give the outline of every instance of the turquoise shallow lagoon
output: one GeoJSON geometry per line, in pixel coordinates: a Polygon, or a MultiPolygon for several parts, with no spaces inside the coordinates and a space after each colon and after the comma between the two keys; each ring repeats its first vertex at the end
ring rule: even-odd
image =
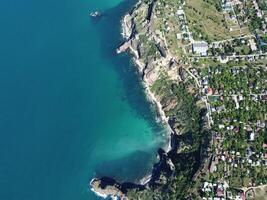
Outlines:
{"type": "Polygon", "coordinates": [[[155,122],[155,114],[146,99],[135,69],[127,55],[115,55],[115,48],[121,42],[120,31],[120,19],[134,4],[135,0],[49,0],[45,1],[33,0],[9,0],[0,2],[0,149],[0,200],[93,200],[98,199],[88,188],[88,181],[94,176],[107,175],[121,180],[136,181],[149,172],[156,159],[156,149],[164,144],[163,135],[164,129],[155,122]],[[101,10],[105,16],[100,20],[91,20],[88,13],[94,10],[101,10]]]}

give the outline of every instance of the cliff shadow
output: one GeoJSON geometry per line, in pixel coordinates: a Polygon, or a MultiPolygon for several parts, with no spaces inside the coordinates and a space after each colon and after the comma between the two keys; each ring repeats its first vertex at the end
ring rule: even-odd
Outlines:
{"type": "MultiPolygon", "coordinates": [[[[109,161],[105,161],[98,164],[95,169],[96,169],[95,173],[96,177],[106,177],[104,176],[110,177],[120,182],[128,182],[128,181],[137,183],[142,178],[148,174],[151,173],[152,166],[156,161],[156,159],[152,158],[151,157],[151,153],[143,151],[137,151],[135,152],[130,154],[130,155],[123,157],[122,158],[109,161]],[[145,173],[143,169],[148,169],[145,173]],[[130,168],[126,166],[128,166],[133,166],[130,168]]],[[[156,149],[155,152],[156,154],[156,149]]]]}
{"type": "Polygon", "coordinates": [[[131,55],[125,53],[120,55],[116,54],[116,49],[124,40],[121,35],[121,21],[124,16],[132,10],[137,1],[138,0],[125,0],[115,7],[107,10],[103,12],[103,17],[99,20],[95,20],[95,26],[100,34],[101,46],[101,51],[103,58],[107,59],[112,63],[113,63],[112,67],[116,72],[123,83],[123,87],[125,94],[123,100],[127,101],[132,108],[136,111],[138,117],[146,119],[154,130],[154,132],[162,132],[163,129],[161,125],[155,122],[156,112],[155,106],[148,102],[145,95],[144,89],[141,83],[141,77],[138,71],[136,65],[135,67],[131,60],[131,55]]]}

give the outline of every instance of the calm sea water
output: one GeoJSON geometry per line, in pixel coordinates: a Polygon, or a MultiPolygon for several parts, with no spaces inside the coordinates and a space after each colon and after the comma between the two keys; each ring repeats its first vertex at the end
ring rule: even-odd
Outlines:
{"type": "Polygon", "coordinates": [[[88,181],[94,176],[107,175],[122,180],[137,180],[149,171],[156,158],[155,151],[163,142],[162,134],[164,130],[154,120],[155,116],[146,100],[134,68],[131,64],[128,55],[116,55],[114,49],[121,42],[119,21],[123,14],[133,6],[135,0],[48,0],[44,1],[36,0],[9,0],[0,2],[0,200],[91,200],[98,199],[88,190],[88,181]],[[104,17],[98,21],[89,18],[88,13],[96,9],[104,12],[104,17]]]}

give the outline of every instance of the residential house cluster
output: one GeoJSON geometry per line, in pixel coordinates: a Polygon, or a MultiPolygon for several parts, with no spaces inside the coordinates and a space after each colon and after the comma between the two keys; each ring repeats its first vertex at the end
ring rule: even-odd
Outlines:
{"type": "MultiPolygon", "coordinates": [[[[248,187],[263,184],[267,184],[267,138],[265,133],[267,125],[267,119],[264,114],[267,112],[266,101],[267,85],[266,81],[267,75],[265,68],[256,68],[244,66],[242,67],[234,67],[226,69],[222,67],[212,67],[200,70],[194,69],[190,70],[199,81],[200,89],[200,93],[207,97],[212,116],[213,126],[211,155],[208,169],[208,173],[212,174],[213,180],[223,180],[227,182],[230,187],[243,184],[248,187]]],[[[202,189],[208,193],[210,185],[205,184],[202,189]]],[[[221,198],[214,195],[214,198],[221,198]]]]}

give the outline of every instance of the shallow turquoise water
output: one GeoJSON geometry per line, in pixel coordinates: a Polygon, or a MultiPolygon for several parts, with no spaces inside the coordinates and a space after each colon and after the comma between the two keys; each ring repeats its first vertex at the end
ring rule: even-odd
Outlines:
{"type": "Polygon", "coordinates": [[[82,0],[78,1],[70,0],[47,1],[29,0],[11,0],[0,2],[0,149],[0,200],[92,200],[97,199],[88,189],[88,181],[94,176],[107,175],[122,180],[137,180],[149,171],[155,159],[156,149],[163,144],[162,127],[155,123],[155,117],[142,91],[135,69],[131,64],[128,55],[116,55],[114,50],[121,41],[119,22],[120,18],[134,4],[135,0],[82,0]],[[89,11],[96,10],[102,10],[105,16],[99,21],[91,20],[88,16],[89,11]]]}

